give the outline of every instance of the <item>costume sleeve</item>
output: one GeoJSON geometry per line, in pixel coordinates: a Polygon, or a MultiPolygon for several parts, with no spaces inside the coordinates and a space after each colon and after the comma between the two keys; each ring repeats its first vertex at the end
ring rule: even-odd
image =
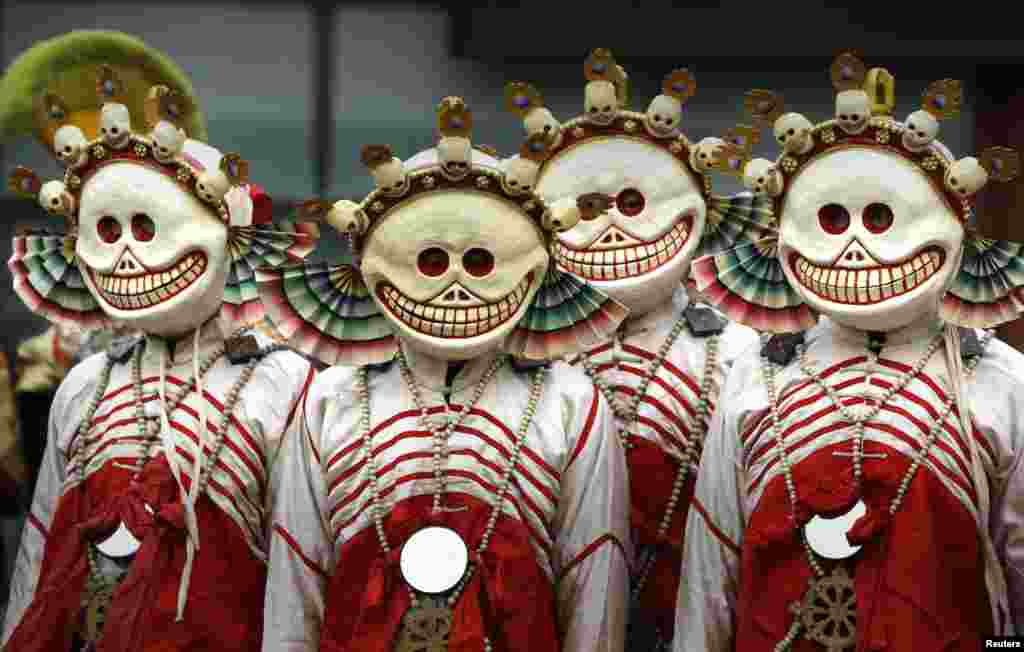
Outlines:
{"type": "Polygon", "coordinates": [[[334,567],[332,539],[326,518],[327,510],[326,488],[321,466],[320,437],[324,419],[323,409],[325,392],[318,392],[315,380],[303,400],[299,425],[287,432],[277,464],[277,496],[271,518],[272,523],[263,642],[264,652],[314,652],[319,649],[320,629],[325,607],[326,583],[334,567]]]}
{"type": "Polygon", "coordinates": [[[610,408],[601,395],[581,373],[578,382],[587,386],[574,406],[567,425],[572,453],[561,477],[561,499],[555,525],[557,532],[554,554],[554,568],[558,582],[559,620],[564,636],[563,651],[568,652],[618,652],[623,649],[628,590],[628,562],[630,558],[628,476],[624,452],[614,429],[610,408]]]}
{"type": "MultiPolygon", "coordinates": [[[[75,406],[90,399],[89,393],[95,388],[89,383],[87,391],[77,392],[73,390],[73,385],[82,385],[70,377],[57,392],[50,410],[47,428],[47,441],[36,483],[34,497],[23,528],[20,545],[13,570],[10,591],[3,630],[4,646],[32,599],[37,585],[49,528],[58,503],[66,476],[66,460],[60,446],[62,433],[68,428],[67,415],[75,406]]],[[[82,406],[76,413],[84,411],[82,406]]]]}
{"type": "Polygon", "coordinates": [[[684,543],[683,563],[679,588],[674,639],[674,652],[730,652],[732,648],[740,555],[739,547],[744,529],[743,502],[743,467],[739,444],[738,416],[729,406],[731,398],[737,397],[742,389],[743,369],[737,364],[728,376],[721,395],[720,407],[714,413],[705,442],[693,499],[688,514],[684,543]]]}
{"type": "MultiPolygon", "coordinates": [[[[280,401],[280,413],[275,413],[273,418],[268,421],[276,426],[270,431],[264,433],[269,476],[269,485],[264,504],[268,537],[272,536],[273,524],[271,518],[283,473],[282,467],[287,463],[286,441],[297,436],[302,427],[303,419],[302,411],[309,388],[316,373],[315,368],[299,355],[288,353],[278,377],[287,378],[291,383],[287,386],[293,389],[292,394],[287,401],[280,401]]],[[[275,400],[267,403],[278,405],[275,400]]]]}

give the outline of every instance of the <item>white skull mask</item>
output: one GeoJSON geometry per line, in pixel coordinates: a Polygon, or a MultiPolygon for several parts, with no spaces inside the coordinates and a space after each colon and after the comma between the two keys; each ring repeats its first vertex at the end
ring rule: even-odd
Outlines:
{"type": "Polygon", "coordinates": [[[117,103],[108,103],[103,105],[100,118],[100,134],[106,144],[114,149],[121,149],[127,145],[131,137],[131,119],[129,111],[125,105],[117,103]]]}
{"type": "Polygon", "coordinates": [[[979,191],[988,182],[988,173],[975,157],[966,157],[951,164],[945,173],[945,182],[947,187],[954,192],[962,196],[970,196],[979,191]]]}
{"type": "Polygon", "coordinates": [[[677,133],[682,118],[682,103],[677,99],[667,95],[658,95],[653,99],[646,112],[646,125],[649,132],[658,137],[665,137],[677,133]]]}
{"type": "Polygon", "coordinates": [[[503,183],[505,190],[511,194],[527,194],[533,190],[539,170],[539,165],[535,162],[517,155],[502,161],[502,167],[504,172],[503,183]]]}
{"type": "MultiPolygon", "coordinates": [[[[227,227],[210,209],[164,174],[133,163],[115,163],[101,168],[86,183],[82,192],[76,253],[88,288],[107,314],[133,328],[163,336],[182,335],[196,328],[216,313],[222,303],[229,262],[227,251],[227,227]]],[[[211,149],[196,143],[197,158],[204,153],[199,148],[211,149]]],[[[214,165],[219,158],[216,154],[208,164],[214,165]]]]}
{"type": "Polygon", "coordinates": [[[587,120],[599,125],[610,125],[614,120],[618,111],[618,99],[615,86],[611,81],[600,80],[588,82],[585,88],[585,115],[587,120]]]}
{"type": "Polygon", "coordinates": [[[169,121],[161,121],[156,124],[151,134],[153,142],[153,152],[156,159],[164,163],[170,163],[179,155],[186,139],[185,132],[169,121]]]}
{"type": "Polygon", "coordinates": [[[561,126],[557,119],[547,108],[542,107],[538,107],[531,110],[524,119],[524,124],[528,137],[539,133],[552,140],[552,147],[557,147],[561,140],[561,126]]]}
{"type": "Polygon", "coordinates": [[[814,145],[812,134],[813,124],[810,120],[801,114],[791,112],[780,116],[773,125],[773,133],[776,140],[784,149],[787,153],[800,155],[806,153],[812,149],[814,145]]]}
{"type": "Polygon", "coordinates": [[[839,92],[836,98],[836,118],[840,127],[847,133],[853,135],[859,134],[866,129],[871,113],[871,100],[865,91],[856,89],[839,92]]]}
{"type": "Polygon", "coordinates": [[[417,350],[436,358],[463,361],[499,348],[524,315],[545,274],[549,260],[541,230],[516,205],[484,193],[448,191],[417,196],[391,214],[369,232],[360,266],[366,283],[403,340],[417,350]]]}
{"type": "Polygon", "coordinates": [[[858,148],[829,153],[809,164],[791,182],[781,212],[779,257],[789,284],[798,291],[812,309],[850,327],[862,330],[887,331],[901,328],[937,312],[940,300],[959,267],[964,230],[943,194],[915,164],[898,155],[865,148],[858,148]]]}
{"type": "Polygon", "coordinates": [[[550,206],[559,200],[597,193],[606,196],[611,206],[604,214],[586,215],[572,228],[559,234],[554,256],[561,267],[583,278],[624,305],[634,314],[643,314],[665,303],[685,276],[704,227],[706,205],[693,173],[671,155],[658,147],[627,139],[611,139],[600,142],[583,143],[563,152],[543,169],[536,190],[550,206]]]}
{"type": "Polygon", "coordinates": [[[743,174],[744,186],[755,194],[776,197],[782,193],[784,182],[781,174],[773,162],[765,159],[753,159],[744,167],[743,174]]]}
{"type": "Polygon", "coordinates": [[[464,178],[469,172],[473,154],[472,144],[468,138],[460,137],[445,137],[440,140],[436,149],[442,166],[448,176],[454,179],[464,178]]]}
{"type": "Polygon", "coordinates": [[[78,127],[71,125],[65,125],[57,130],[54,135],[54,150],[61,163],[73,169],[79,167],[85,163],[88,157],[86,149],[88,143],[83,133],[78,127]]]}
{"type": "Polygon", "coordinates": [[[919,110],[910,114],[905,122],[905,128],[902,134],[902,144],[909,150],[916,152],[921,151],[933,142],[939,133],[939,122],[934,116],[926,111],[919,110]]]}

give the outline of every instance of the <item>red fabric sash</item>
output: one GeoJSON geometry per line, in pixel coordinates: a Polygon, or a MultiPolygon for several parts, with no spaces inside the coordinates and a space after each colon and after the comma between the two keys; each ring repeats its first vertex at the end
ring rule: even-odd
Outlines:
{"type": "MultiPolygon", "coordinates": [[[[866,452],[886,453],[886,459],[868,459],[864,466],[863,496],[869,512],[855,523],[848,536],[850,543],[864,545],[857,557],[854,582],[857,599],[858,652],[913,649],[964,652],[981,648],[981,639],[992,627],[975,520],[932,472],[923,468],[917,473],[898,512],[890,519],[887,509],[910,462],[896,451],[869,441],[866,452]]],[[[792,469],[799,505],[795,520],[782,476],[768,484],[751,518],[744,538],[738,611],[736,649],[769,652],[785,636],[794,618],[788,605],[803,599],[812,575],[801,541],[800,529],[814,514],[831,515],[845,513],[856,501],[850,458],[831,455],[835,450],[849,450],[846,445],[819,450],[792,469]]],[[[820,652],[819,645],[799,638],[792,652],[820,652]]]]}
{"type": "Polygon", "coordinates": [[[541,570],[523,525],[514,519],[499,517],[487,549],[481,557],[473,553],[483,536],[491,506],[468,495],[450,493],[446,498],[446,507],[466,506],[466,511],[431,514],[432,496],[418,496],[398,503],[386,517],[384,528],[393,552],[384,555],[372,525],[344,545],[340,555],[340,561],[328,587],[325,619],[321,632],[321,651],[326,652],[366,652],[391,650],[402,619],[409,606],[409,596],[399,566],[401,547],[410,536],[422,528],[434,525],[453,529],[465,539],[477,567],[455,608],[448,650],[452,652],[483,652],[483,637],[489,637],[495,652],[527,650],[531,652],[558,652],[561,648],[556,623],[556,609],[552,582],[541,570]]]}
{"type": "MultiPolygon", "coordinates": [[[[672,520],[664,538],[660,540],[657,535],[669,501],[680,462],[654,442],[635,436],[629,436],[631,447],[627,452],[627,460],[630,471],[631,521],[636,548],[654,546],[657,555],[639,599],[640,603],[639,615],[648,625],[657,626],[670,641],[675,621],[675,608],[679,586],[685,523],[695,484],[695,473],[689,474],[684,483],[672,520]]],[[[638,573],[642,570],[634,563],[633,573],[638,573]]]]}

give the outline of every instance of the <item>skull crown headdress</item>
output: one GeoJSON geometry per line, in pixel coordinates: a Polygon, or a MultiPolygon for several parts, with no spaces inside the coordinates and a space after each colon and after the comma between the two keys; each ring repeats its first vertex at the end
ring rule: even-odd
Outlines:
{"type": "MultiPolygon", "coordinates": [[[[583,278],[627,306],[635,315],[644,313],[663,303],[686,276],[695,252],[714,253],[734,246],[769,220],[770,202],[746,196],[724,197],[712,195],[711,172],[719,172],[726,139],[711,136],[693,144],[682,131],[684,106],[696,94],[696,77],[686,69],[675,69],[664,78],[660,92],[643,112],[629,110],[630,90],[628,74],[607,49],[594,49],[584,61],[584,113],[562,124],[544,105],[540,92],[528,83],[516,81],[505,85],[505,107],[520,117],[529,137],[520,154],[504,161],[508,186],[521,191],[534,190],[550,201],[576,196],[584,207],[578,227],[560,233],[553,254],[560,266],[583,278]]],[[[740,143],[757,142],[759,130],[741,126],[732,134],[740,143]]]]}
{"type": "Polygon", "coordinates": [[[101,326],[113,320],[158,325],[178,297],[203,294],[221,307],[221,315],[228,321],[256,322],[263,318],[253,272],[254,267],[304,258],[313,248],[316,226],[272,221],[270,199],[259,186],[248,183],[248,163],[236,154],[224,154],[198,140],[206,137],[203,119],[186,77],[174,64],[133,37],[115,32],[79,31],[38,44],[11,65],[0,84],[5,99],[0,109],[0,121],[8,134],[32,133],[65,168],[63,178],[44,183],[32,170],[20,166],[9,176],[8,190],[34,200],[51,215],[64,218],[64,234],[32,230],[18,235],[9,264],[19,296],[30,308],[53,321],[89,327],[101,326]],[[125,209],[144,194],[164,206],[163,216],[138,213],[128,220],[115,218],[112,202],[125,209]],[[205,223],[207,213],[224,226],[218,228],[205,223]],[[182,254],[173,261],[165,260],[170,253],[182,254]],[[93,209],[109,211],[104,215],[92,215],[93,209]],[[209,291],[189,289],[206,284],[209,291]]]}
{"type": "MultiPolygon", "coordinates": [[[[472,113],[461,97],[445,97],[437,107],[438,145],[402,162],[387,145],[364,145],[360,156],[377,186],[362,202],[310,200],[299,209],[303,218],[324,220],[350,239],[352,260],[340,265],[310,264],[260,272],[261,293],[279,332],[298,348],[331,364],[373,364],[389,361],[397,353],[399,335],[442,358],[464,359],[495,345],[512,355],[535,360],[551,359],[592,346],[617,328],[627,310],[582,281],[551,266],[548,251],[554,233],[573,227],[580,218],[580,204],[575,199],[549,206],[528,189],[512,183],[490,151],[471,143],[472,113]]],[[[532,156],[544,155],[532,140],[522,150],[532,156]]]]}
{"type": "Polygon", "coordinates": [[[901,122],[892,117],[895,106],[895,78],[884,68],[869,69],[857,56],[846,52],[834,60],[829,73],[837,93],[834,118],[815,124],[798,112],[786,112],[781,94],[753,89],[745,95],[744,107],[756,124],[770,128],[782,151],[776,162],[752,157],[750,148],[730,142],[721,151],[719,169],[741,177],[748,190],[773,202],[776,233],[758,242],[694,261],[694,273],[700,289],[736,320],[764,331],[795,332],[811,326],[820,312],[851,325],[898,326],[935,303],[944,322],[965,327],[990,327],[1017,318],[1024,309],[1024,274],[1020,274],[1022,245],[980,238],[972,229],[972,197],[990,180],[1009,182],[1020,172],[1020,155],[1008,148],[993,146],[976,157],[955,158],[938,139],[939,122],[958,115],[962,101],[961,82],[947,78],[931,83],[923,92],[921,105],[901,122]]]}

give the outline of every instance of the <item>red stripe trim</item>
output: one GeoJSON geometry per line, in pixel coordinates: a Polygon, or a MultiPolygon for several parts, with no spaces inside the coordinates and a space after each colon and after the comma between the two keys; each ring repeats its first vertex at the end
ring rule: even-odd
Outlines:
{"type": "MultiPolygon", "coordinates": [[[[673,397],[688,414],[692,418],[696,416],[696,411],[691,401],[686,398],[674,387],[667,383],[656,374],[651,380],[652,383],[658,385],[668,394],[673,397]]],[[[638,368],[627,365],[621,365],[622,371],[633,375],[639,378],[643,378],[646,372],[638,368]]],[[[628,392],[636,391],[631,387],[627,386],[619,386],[621,391],[628,392]]]]}
{"type": "MultiPolygon", "coordinates": [[[[234,481],[240,494],[256,509],[262,502],[249,495],[249,487],[239,477],[234,470],[227,466],[219,456],[214,467],[222,470],[234,481]]],[[[199,443],[198,436],[185,427],[175,422],[171,422],[171,427],[186,436],[198,447],[199,443]]],[[[180,446],[176,446],[176,450],[184,457],[191,466],[195,461],[192,455],[180,446]]],[[[213,451],[207,445],[203,445],[203,452],[208,460],[213,451]]],[[[264,495],[264,488],[259,476],[254,477],[260,484],[260,496],[264,495]]],[[[211,431],[215,431],[214,427],[210,426],[211,431]]]]}
{"type": "MultiPolygon", "coordinates": [[[[257,541],[259,538],[253,524],[246,519],[241,511],[233,493],[228,490],[210,475],[207,481],[207,493],[211,488],[229,501],[233,507],[237,515],[240,516],[248,531],[249,537],[257,541]]],[[[192,478],[186,473],[182,473],[181,478],[182,486],[186,492],[191,491],[192,478]]],[[[194,461],[190,454],[178,446],[175,451],[190,464],[194,461]]]]}
{"type": "Polygon", "coordinates": [[[708,528],[715,537],[723,545],[739,558],[741,555],[741,549],[739,545],[733,541],[716,525],[699,500],[694,496],[691,500],[691,505],[703,519],[708,528]]]}
{"type": "Polygon", "coordinates": [[[626,552],[624,547],[620,540],[614,535],[610,533],[606,533],[588,545],[560,571],[555,582],[560,582],[576,567],[582,563],[590,556],[607,543],[612,543],[626,558],[626,552]]]}
{"type": "Polygon", "coordinates": [[[48,537],[48,533],[47,528],[43,526],[42,522],[36,517],[34,513],[30,512],[27,515],[27,521],[33,525],[45,539],[48,537]]]}
{"type": "MultiPolygon", "coordinates": [[[[687,385],[694,394],[699,394],[699,387],[695,380],[681,370],[673,363],[666,358],[662,363],[662,368],[674,375],[687,385]]],[[[644,358],[650,361],[655,359],[656,355],[653,353],[629,344],[623,344],[623,350],[634,354],[644,358]]]]}
{"type": "Polygon", "coordinates": [[[300,406],[305,407],[307,392],[316,373],[314,366],[310,365],[307,375],[302,387],[299,395],[292,405],[285,423],[285,430],[289,429],[300,406]]]}
{"type": "MultiPolygon", "coordinates": [[[[510,493],[506,493],[505,500],[515,508],[520,520],[545,552],[550,555],[550,544],[537,533],[526,516],[516,496],[510,493]]],[[[385,498],[402,485],[420,480],[434,479],[433,472],[417,472],[400,477],[391,485],[381,490],[380,497],[385,498]]],[[[450,469],[444,474],[449,477],[459,477],[467,479],[481,487],[491,494],[497,496],[497,488],[471,472],[455,469],[450,469]]],[[[340,532],[352,525],[362,513],[361,509],[351,517],[338,526],[336,531],[340,532]]],[[[369,484],[367,480],[355,491],[360,493],[366,490],[369,484]]],[[[333,521],[341,505],[336,505],[331,511],[331,520],[333,521]]]]}
{"type": "Polygon", "coordinates": [[[289,532],[280,524],[275,523],[273,526],[273,531],[280,536],[298,558],[312,571],[324,579],[328,579],[328,574],[303,553],[299,545],[289,532]]]}
{"type": "Polygon", "coordinates": [[[587,443],[596,417],[598,402],[603,399],[594,385],[590,408],[584,426],[577,440],[577,444],[571,455],[563,473],[567,471],[583,450],[587,443]]]}
{"type": "MultiPolygon", "coordinates": [[[[374,458],[378,458],[400,442],[409,439],[421,439],[433,437],[430,432],[421,430],[403,432],[389,440],[378,445],[372,452],[374,458]]],[[[501,456],[507,460],[511,459],[512,451],[500,443],[479,430],[461,425],[455,432],[471,435],[498,451],[501,456]]],[[[557,497],[532,473],[520,462],[516,468],[517,474],[523,476],[553,503],[557,503],[557,497]]],[[[339,484],[350,478],[365,466],[365,459],[361,459],[347,467],[331,483],[328,488],[328,493],[335,491],[339,484]]],[[[451,455],[457,452],[468,453],[467,449],[451,450],[451,455]]],[[[524,445],[523,451],[527,450],[524,445]]]]}

